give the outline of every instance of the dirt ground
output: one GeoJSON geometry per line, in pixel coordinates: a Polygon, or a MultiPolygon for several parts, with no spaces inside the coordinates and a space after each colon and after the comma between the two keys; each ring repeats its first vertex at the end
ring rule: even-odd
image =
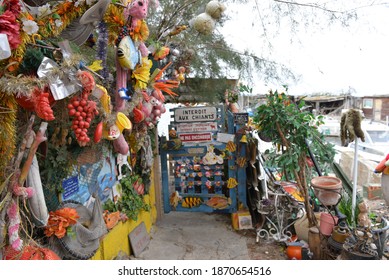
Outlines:
{"type": "Polygon", "coordinates": [[[272,241],[268,241],[260,238],[259,242],[256,242],[256,233],[254,229],[249,230],[241,230],[237,232],[246,237],[246,241],[250,259],[253,260],[284,260],[288,259],[285,253],[285,245],[272,241]]]}

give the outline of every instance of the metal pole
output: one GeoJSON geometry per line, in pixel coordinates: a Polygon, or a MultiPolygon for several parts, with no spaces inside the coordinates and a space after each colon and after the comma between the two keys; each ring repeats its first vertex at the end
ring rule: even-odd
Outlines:
{"type": "Polygon", "coordinates": [[[352,203],[352,224],[355,225],[355,214],[356,202],[357,186],[358,168],[358,139],[356,136],[355,140],[354,159],[353,181],[352,203]]]}

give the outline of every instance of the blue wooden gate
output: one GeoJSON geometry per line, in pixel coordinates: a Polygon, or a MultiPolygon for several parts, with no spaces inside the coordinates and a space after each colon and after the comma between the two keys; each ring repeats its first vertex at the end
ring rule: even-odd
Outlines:
{"type": "Polygon", "coordinates": [[[240,126],[234,125],[234,115],[228,111],[226,112],[223,106],[205,107],[188,107],[172,109],[173,113],[173,119],[168,131],[175,130],[177,138],[162,139],[160,152],[161,160],[162,188],[164,212],[168,213],[173,210],[178,211],[234,213],[238,210],[238,205],[246,206],[246,184],[245,159],[241,165],[236,160],[245,158],[245,144],[239,142],[240,137],[236,137],[235,133],[240,126]],[[224,122],[227,121],[227,130],[224,122]]]}

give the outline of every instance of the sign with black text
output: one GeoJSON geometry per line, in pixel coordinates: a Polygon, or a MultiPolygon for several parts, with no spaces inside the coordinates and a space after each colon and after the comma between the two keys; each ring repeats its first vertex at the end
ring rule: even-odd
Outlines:
{"type": "Polygon", "coordinates": [[[217,118],[217,111],[215,107],[186,107],[184,108],[179,108],[175,109],[174,114],[174,118],[175,122],[179,123],[186,122],[194,122],[215,121],[217,118]]]}

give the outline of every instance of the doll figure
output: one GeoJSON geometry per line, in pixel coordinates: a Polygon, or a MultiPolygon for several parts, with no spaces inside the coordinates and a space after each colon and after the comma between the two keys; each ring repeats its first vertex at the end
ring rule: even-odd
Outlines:
{"type": "Polygon", "coordinates": [[[371,226],[371,222],[368,215],[369,208],[366,202],[365,201],[361,201],[363,202],[359,203],[358,207],[360,211],[360,212],[358,215],[358,225],[362,227],[366,228],[371,226]]]}

